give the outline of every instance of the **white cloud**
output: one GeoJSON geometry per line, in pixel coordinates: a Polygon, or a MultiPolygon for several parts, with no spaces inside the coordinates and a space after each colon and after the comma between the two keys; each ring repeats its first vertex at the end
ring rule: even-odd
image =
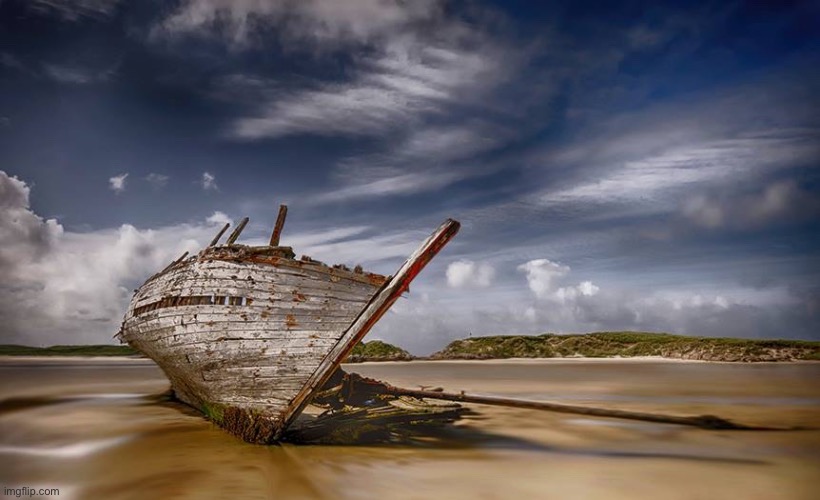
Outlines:
{"type": "Polygon", "coordinates": [[[210,190],[218,191],[218,186],[215,180],[215,176],[208,172],[203,172],[201,180],[201,185],[203,189],[207,191],[210,190]]]}
{"type": "Polygon", "coordinates": [[[214,225],[224,226],[227,222],[229,225],[233,221],[224,213],[220,211],[216,211],[206,219],[207,223],[214,225]]]}
{"type": "Polygon", "coordinates": [[[124,191],[125,189],[126,178],[128,177],[129,173],[125,173],[109,178],[109,186],[111,190],[118,194],[124,191]]]}
{"type": "Polygon", "coordinates": [[[734,228],[750,228],[777,221],[782,222],[799,221],[817,216],[820,211],[820,201],[811,193],[801,188],[793,178],[769,183],[757,192],[743,193],[698,194],[686,200],[683,204],[681,210],[682,215],[696,225],[710,229],[727,227],[734,228]]]}
{"type": "Polygon", "coordinates": [[[141,230],[126,224],[118,228],[80,233],[67,232],[55,219],[45,221],[32,212],[29,206],[29,187],[23,182],[0,171],[0,270],[4,278],[0,286],[0,329],[1,343],[16,342],[35,344],[55,344],[107,343],[116,331],[134,287],[140,282],[185,251],[197,251],[210,236],[213,229],[204,225],[178,225],[152,230],[141,230]]]}
{"type": "Polygon", "coordinates": [[[228,132],[232,137],[253,140],[299,134],[313,134],[333,136],[383,136],[414,124],[426,116],[446,116],[445,105],[452,103],[486,105],[481,99],[485,92],[507,78],[513,65],[520,63],[522,51],[514,51],[482,29],[480,23],[463,23],[450,17],[439,0],[404,2],[392,0],[354,0],[341,3],[334,0],[319,0],[299,2],[204,0],[190,0],[164,21],[154,32],[175,37],[185,34],[217,34],[236,49],[245,49],[275,32],[286,50],[339,50],[340,42],[353,41],[358,49],[365,43],[368,50],[355,50],[344,79],[293,87],[284,82],[253,75],[237,74],[219,79],[213,96],[246,105],[246,115],[235,120],[228,132]]]}
{"type": "Polygon", "coordinates": [[[456,42],[436,46],[428,42],[409,38],[405,38],[389,43],[382,53],[361,63],[361,68],[350,82],[319,85],[308,89],[293,91],[272,88],[258,115],[241,118],[234,123],[232,133],[236,138],[255,139],[309,133],[324,135],[379,136],[408,125],[422,116],[441,113],[445,104],[461,101],[468,101],[498,80],[503,61],[496,58],[502,50],[487,43],[479,47],[461,46],[456,42]]]}
{"type": "Polygon", "coordinates": [[[167,186],[169,180],[169,176],[167,175],[156,173],[149,173],[144,179],[151,184],[155,189],[161,189],[167,186]]]}
{"type": "MultiPolygon", "coordinates": [[[[150,276],[186,251],[196,253],[213,238],[214,225],[229,220],[224,213],[216,212],[203,221],[191,224],[177,224],[151,229],[140,229],[126,223],[119,227],[79,233],[67,231],[55,220],[43,220],[32,211],[29,205],[30,188],[22,181],[0,170],[0,276],[0,343],[21,343],[33,345],[107,343],[116,332],[134,289],[150,276]]],[[[373,271],[393,272],[397,262],[410,254],[427,235],[426,231],[407,231],[368,236],[365,226],[350,226],[288,234],[285,241],[299,251],[329,263],[368,264],[388,263],[373,271]]]]}
{"type": "Polygon", "coordinates": [[[364,41],[398,31],[408,24],[425,20],[436,14],[442,2],[438,0],[417,0],[410,2],[391,0],[304,0],[296,2],[285,0],[186,0],[158,25],[153,28],[152,36],[156,38],[175,38],[194,35],[219,37],[234,48],[243,48],[255,44],[254,32],[261,26],[276,25],[278,35],[289,44],[311,42],[316,45],[344,42],[364,41]]]}
{"type": "Polygon", "coordinates": [[[557,281],[567,275],[570,271],[570,267],[545,259],[534,259],[518,266],[517,270],[525,272],[529,288],[533,292],[537,298],[543,299],[551,297],[555,292],[557,281]]]}
{"type": "Polygon", "coordinates": [[[488,173],[491,169],[466,160],[480,153],[488,151],[499,144],[502,137],[508,135],[504,130],[482,124],[471,123],[451,126],[430,126],[412,130],[396,144],[387,144],[382,152],[349,157],[338,164],[335,176],[341,187],[318,194],[311,201],[318,204],[331,202],[420,193],[438,190],[462,180],[488,173]]]}
{"type": "Polygon", "coordinates": [[[580,297],[589,297],[597,294],[600,290],[600,288],[589,281],[585,281],[576,286],[559,287],[555,292],[555,296],[560,302],[565,303],[571,302],[580,297]]]}
{"type": "Polygon", "coordinates": [[[461,174],[454,172],[420,172],[381,178],[364,183],[354,184],[334,190],[318,194],[311,201],[318,204],[355,199],[363,199],[375,197],[412,194],[441,188],[461,178],[461,174]]]}
{"type": "Polygon", "coordinates": [[[590,281],[584,281],[577,285],[571,285],[559,286],[560,282],[571,272],[570,267],[545,259],[535,259],[518,266],[518,270],[526,273],[529,289],[538,299],[556,302],[571,308],[577,307],[578,301],[598,294],[601,289],[590,281]]]}
{"type": "Polygon", "coordinates": [[[617,204],[647,213],[673,213],[687,198],[691,206],[689,210],[702,219],[705,225],[723,223],[714,205],[693,199],[692,193],[713,190],[736,191],[741,183],[760,182],[788,168],[809,163],[820,154],[820,129],[815,115],[801,103],[811,92],[812,83],[797,77],[779,79],[760,81],[684,101],[673,101],[618,115],[592,123],[563,149],[550,148],[532,160],[538,165],[559,167],[572,175],[550,180],[550,186],[532,197],[532,201],[546,207],[578,207],[617,204]]]}
{"type": "Polygon", "coordinates": [[[447,268],[446,274],[448,285],[454,288],[462,288],[485,287],[490,286],[495,275],[495,271],[493,267],[487,263],[477,263],[473,261],[464,259],[451,263],[447,268]]]}

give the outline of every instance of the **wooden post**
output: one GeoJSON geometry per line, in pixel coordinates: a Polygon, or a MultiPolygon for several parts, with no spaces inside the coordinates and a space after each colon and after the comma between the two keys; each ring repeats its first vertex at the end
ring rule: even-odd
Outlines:
{"type": "Polygon", "coordinates": [[[229,227],[231,223],[226,223],[223,227],[213,239],[209,245],[208,244],[208,248],[215,246],[218,242],[219,240],[229,227]]]}
{"type": "Polygon", "coordinates": [[[279,246],[280,237],[284,225],[287,212],[287,206],[283,204],[284,205],[280,205],[278,216],[271,236],[269,246],[274,247],[279,246]]]}
{"type": "Polygon", "coordinates": [[[225,245],[233,245],[249,221],[249,217],[246,217],[241,220],[237,226],[228,238],[225,245]]]}

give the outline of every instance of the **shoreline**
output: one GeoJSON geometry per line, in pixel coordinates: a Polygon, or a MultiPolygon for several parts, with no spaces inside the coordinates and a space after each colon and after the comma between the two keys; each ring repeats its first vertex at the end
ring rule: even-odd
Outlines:
{"type": "MultiPolygon", "coordinates": [[[[567,363],[588,362],[597,363],[620,362],[654,362],[687,363],[728,364],[746,365],[767,364],[807,364],[820,363],[820,360],[792,360],[770,361],[718,361],[675,358],[659,356],[607,357],[588,357],[576,356],[578,357],[510,358],[464,359],[430,359],[418,358],[409,361],[413,362],[434,363],[484,363],[488,364],[501,363],[527,364],[532,363],[567,363]]],[[[388,363],[395,364],[407,363],[408,361],[371,361],[351,363],[344,363],[349,365],[368,364],[384,364],[388,363]]]]}
{"type": "MultiPolygon", "coordinates": [[[[605,363],[622,362],[633,363],[648,362],[683,363],[736,364],[740,365],[759,364],[807,364],[820,363],[820,360],[745,361],[717,361],[675,358],[659,356],[605,357],[592,357],[574,356],[576,357],[514,358],[463,359],[439,359],[419,358],[407,360],[374,360],[342,363],[348,366],[377,364],[382,365],[389,364],[422,363],[445,363],[466,364],[471,363],[494,364],[506,363],[521,364],[550,363],[554,364],[583,362],[588,363],[605,363]]],[[[147,357],[121,356],[27,356],[0,355],[0,364],[15,362],[84,362],[97,363],[109,361],[124,362],[155,362],[147,357]]]]}
{"type": "Polygon", "coordinates": [[[127,356],[70,356],[48,355],[41,356],[27,355],[0,355],[0,364],[13,361],[36,361],[40,362],[49,360],[57,362],[76,361],[87,361],[91,362],[112,361],[122,361],[129,362],[148,361],[152,363],[154,361],[147,357],[127,356]]]}

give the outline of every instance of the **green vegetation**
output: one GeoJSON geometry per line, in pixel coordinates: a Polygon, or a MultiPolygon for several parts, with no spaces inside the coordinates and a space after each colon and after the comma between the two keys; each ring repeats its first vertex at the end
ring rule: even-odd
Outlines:
{"type": "Polygon", "coordinates": [[[210,403],[206,402],[202,404],[201,411],[208,419],[220,425],[224,422],[225,407],[219,404],[215,403],[210,403]]]}
{"type": "Polygon", "coordinates": [[[410,360],[414,358],[408,352],[400,348],[379,340],[375,340],[367,342],[361,342],[355,346],[346,361],[350,363],[369,361],[387,361],[410,360]]]}
{"type": "Polygon", "coordinates": [[[577,357],[614,357],[657,356],[669,358],[716,361],[741,361],[745,362],[768,361],[820,360],[820,342],[787,340],[763,340],[682,336],[664,333],[630,332],[596,332],[598,333],[564,335],[546,334],[535,336],[495,336],[468,338],[452,342],[444,349],[434,354],[432,359],[479,359],[577,357]]]}
{"type": "Polygon", "coordinates": [[[137,351],[128,346],[122,345],[58,345],[44,348],[18,345],[0,345],[0,356],[142,356],[137,351]]]}

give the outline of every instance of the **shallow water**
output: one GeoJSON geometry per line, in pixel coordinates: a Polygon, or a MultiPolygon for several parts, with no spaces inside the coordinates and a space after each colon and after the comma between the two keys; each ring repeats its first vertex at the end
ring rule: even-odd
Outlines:
{"type": "MultiPolygon", "coordinates": [[[[467,498],[676,498],[811,499],[820,497],[820,431],[765,432],[701,430],[677,426],[557,414],[520,409],[474,406],[475,413],[448,430],[407,443],[372,446],[252,446],[234,439],[182,405],[166,403],[155,397],[169,387],[159,368],[144,360],[24,360],[0,359],[0,487],[59,488],[59,498],[467,498]]],[[[751,425],[820,427],[820,364],[737,364],[620,360],[529,361],[376,363],[348,366],[349,370],[407,387],[440,386],[450,390],[688,415],[712,413],[751,425]]]]}

